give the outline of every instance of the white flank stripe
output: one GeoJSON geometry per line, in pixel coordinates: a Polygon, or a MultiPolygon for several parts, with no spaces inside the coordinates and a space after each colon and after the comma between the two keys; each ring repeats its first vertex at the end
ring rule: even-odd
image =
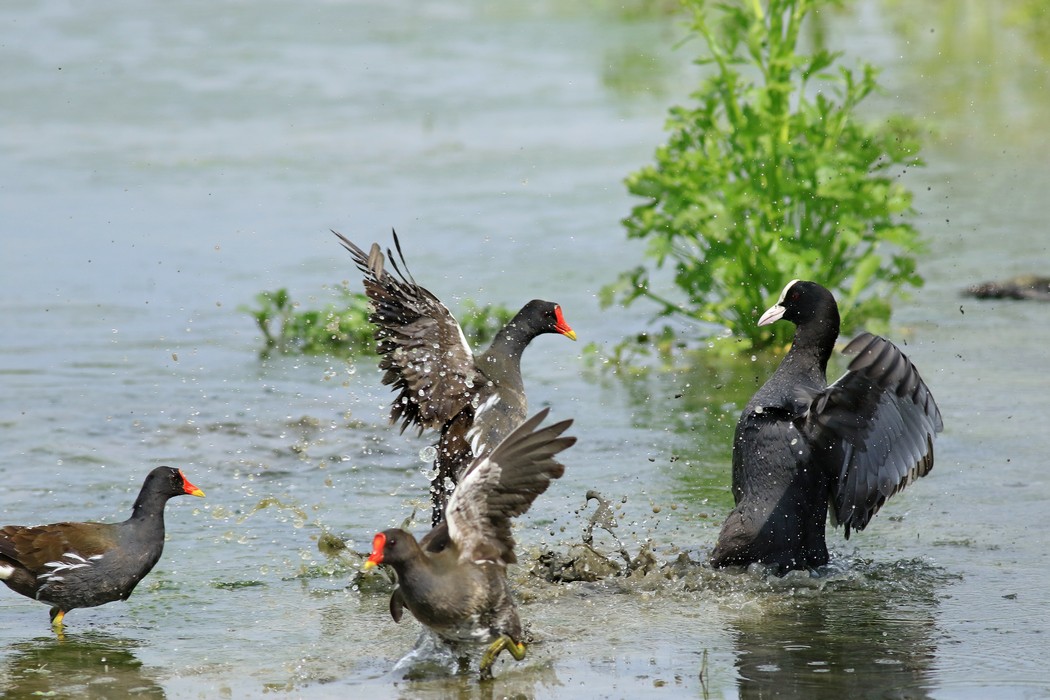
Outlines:
{"type": "Polygon", "coordinates": [[[77,569],[89,566],[95,561],[101,558],[103,555],[95,555],[89,560],[73,552],[67,552],[62,555],[62,559],[45,563],[45,566],[53,569],[47,573],[40,574],[39,578],[54,581],[60,581],[64,579],[56,574],[60,572],[77,569]]]}

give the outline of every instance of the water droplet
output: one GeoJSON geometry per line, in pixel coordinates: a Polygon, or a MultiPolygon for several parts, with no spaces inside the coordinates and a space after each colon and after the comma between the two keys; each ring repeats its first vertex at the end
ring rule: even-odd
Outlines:
{"type": "Polygon", "coordinates": [[[429,445],[420,450],[419,457],[422,462],[429,464],[435,460],[437,456],[437,450],[435,446],[429,445]]]}

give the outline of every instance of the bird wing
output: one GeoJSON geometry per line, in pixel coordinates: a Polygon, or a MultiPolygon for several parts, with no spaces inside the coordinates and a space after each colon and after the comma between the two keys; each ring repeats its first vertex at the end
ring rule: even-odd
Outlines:
{"type": "Polygon", "coordinates": [[[41,526],[8,526],[0,529],[0,556],[17,563],[35,575],[54,569],[48,565],[61,560],[64,555],[71,554],[81,559],[104,554],[114,545],[112,524],[64,522],[41,526]]]}
{"type": "Polygon", "coordinates": [[[392,591],[389,603],[389,611],[394,622],[399,623],[403,616],[403,611],[405,606],[403,595],[399,586],[392,591]]]}
{"type": "Polygon", "coordinates": [[[385,259],[379,245],[374,242],[368,254],[338,232],[332,231],[353,257],[356,265],[364,275],[364,288],[374,307],[368,319],[376,326],[375,337],[380,358],[380,369],[385,371],[382,382],[399,392],[391,407],[391,423],[401,422],[401,431],[413,425],[421,432],[425,429],[438,429],[471,401],[477,376],[473,353],[458,323],[449,310],[430,292],[417,284],[408,271],[396,232],[393,236],[400,267],[389,248],[385,259]],[[384,267],[387,257],[393,269],[393,274],[384,267]]]}
{"type": "Polygon", "coordinates": [[[468,561],[492,561],[508,564],[516,561],[510,523],[511,519],[526,512],[536,497],[547,489],[551,481],[564,474],[564,466],[553,457],[576,442],[576,437],[560,437],[572,423],[572,419],[537,429],[550,410],[544,409],[520,425],[490,452],[476,459],[451,497],[446,512],[448,536],[458,549],[461,559],[468,561]]]}
{"type": "Polygon", "coordinates": [[[844,524],[847,539],[851,528],[863,529],[888,498],[931,470],[934,462],[933,439],[943,428],[941,414],[931,393],[911,361],[889,340],[864,332],[847,345],[843,353],[857,355],[841,378],[812,398],[805,421],[805,429],[818,450],[826,450],[830,458],[826,463],[832,470],[832,512],[834,522],[844,524]]]}

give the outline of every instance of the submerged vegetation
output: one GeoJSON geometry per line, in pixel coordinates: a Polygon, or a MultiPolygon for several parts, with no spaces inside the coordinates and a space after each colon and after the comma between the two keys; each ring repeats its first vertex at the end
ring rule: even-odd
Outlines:
{"type": "Polygon", "coordinates": [[[602,290],[602,304],[632,303],[641,297],[657,305],[656,317],[676,317],[710,325],[710,336],[728,333],[740,339],[731,350],[757,350],[790,342],[791,324],[756,328],[757,317],[791,278],[811,278],[834,291],[843,313],[844,333],[863,325],[877,330],[889,322],[892,301],[922,283],[913,257],[920,249],[919,232],[903,219],[912,213],[912,194],[899,180],[905,169],[920,165],[918,136],[905,118],[893,117],[876,126],[861,124],[857,115],[860,104],[877,89],[877,70],[865,62],[855,70],[835,65],[841,55],[817,47],[807,54],[800,47],[803,25],[831,0],[743,0],[717,5],[701,0],[684,0],[692,13],[691,36],[701,38],[707,51],[696,62],[706,69],[700,87],[692,94],[693,106],[671,108],[667,126],[670,139],[656,150],[655,162],[626,177],[628,191],[643,199],[623,222],[630,238],[645,239],[650,265],[639,265],[602,290]],[[677,292],[659,290],[663,277],[653,270],[671,266],[677,292]]]}
{"type": "MultiPolygon", "coordinates": [[[[342,356],[375,354],[374,325],[367,319],[372,309],[370,300],[362,293],[352,292],[345,283],[336,286],[335,299],[319,308],[303,308],[298,302],[294,302],[286,288],[261,292],[255,296],[256,307],[240,306],[241,310],[251,315],[262,333],[264,346],[260,353],[263,358],[273,353],[314,355],[327,354],[342,356]]],[[[514,311],[502,305],[480,305],[468,299],[463,302],[460,324],[469,342],[474,346],[488,343],[503,325],[513,317],[514,311]]]]}

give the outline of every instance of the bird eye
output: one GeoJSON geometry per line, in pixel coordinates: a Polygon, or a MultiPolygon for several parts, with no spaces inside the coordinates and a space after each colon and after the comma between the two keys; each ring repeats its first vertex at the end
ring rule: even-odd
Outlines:
{"type": "Polygon", "coordinates": [[[388,547],[392,547],[396,546],[397,542],[396,539],[392,538],[387,538],[386,542],[386,546],[388,547]]]}

